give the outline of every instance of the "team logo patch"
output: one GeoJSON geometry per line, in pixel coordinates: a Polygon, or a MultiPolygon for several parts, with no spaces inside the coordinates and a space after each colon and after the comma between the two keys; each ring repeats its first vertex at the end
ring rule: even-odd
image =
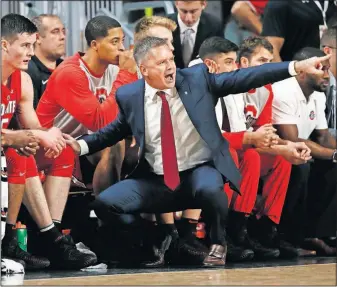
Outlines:
{"type": "Polygon", "coordinates": [[[312,120],[316,119],[315,118],[315,112],[313,111],[311,111],[309,115],[309,119],[312,120]]]}
{"type": "Polygon", "coordinates": [[[106,100],[107,96],[108,98],[108,93],[105,87],[97,87],[95,91],[95,95],[101,104],[102,103],[106,100]]]}
{"type": "Polygon", "coordinates": [[[248,129],[254,125],[256,123],[257,119],[257,108],[255,104],[247,104],[245,107],[244,112],[246,116],[246,128],[248,129]]]}

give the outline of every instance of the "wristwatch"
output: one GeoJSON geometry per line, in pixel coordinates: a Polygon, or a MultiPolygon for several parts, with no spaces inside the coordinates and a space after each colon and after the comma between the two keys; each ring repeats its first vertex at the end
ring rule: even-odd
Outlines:
{"type": "Polygon", "coordinates": [[[337,163],[337,149],[336,149],[333,154],[332,157],[332,159],[333,163],[337,163]]]}

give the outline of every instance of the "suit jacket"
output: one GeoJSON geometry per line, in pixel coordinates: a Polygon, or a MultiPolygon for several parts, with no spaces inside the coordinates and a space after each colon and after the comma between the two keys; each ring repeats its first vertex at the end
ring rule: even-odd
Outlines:
{"type": "MultiPolygon", "coordinates": [[[[227,94],[238,94],[264,85],[268,83],[282,80],[290,77],[288,70],[289,61],[280,63],[273,63],[267,64],[257,67],[241,69],[230,73],[214,74],[209,73],[206,65],[200,64],[187,69],[177,70],[176,77],[176,88],[184,106],[194,126],[211,150],[215,167],[231,184],[236,191],[239,191],[241,176],[229,152],[229,145],[222,135],[218,125],[215,113],[215,106],[219,98],[227,94]]],[[[133,83],[125,85],[119,88],[116,93],[116,98],[119,108],[119,113],[116,120],[100,130],[93,134],[85,136],[82,139],[86,141],[89,149],[89,153],[94,153],[107,147],[114,145],[128,136],[133,135],[140,148],[138,164],[134,171],[141,169],[146,161],[144,156],[145,152],[145,134],[144,101],[145,83],[143,78],[133,83]]]]}
{"type": "MultiPolygon", "coordinates": [[[[204,40],[211,37],[215,36],[224,37],[224,33],[223,26],[220,21],[219,21],[209,14],[204,12],[202,12],[199,23],[194,47],[191,59],[192,60],[196,58],[199,52],[200,47],[204,40]]],[[[178,22],[178,15],[177,13],[166,16],[176,22],[177,28],[173,33],[173,45],[175,49],[174,53],[176,66],[179,68],[184,68],[184,64],[182,56],[182,49],[180,35],[180,30],[178,22]]]]}

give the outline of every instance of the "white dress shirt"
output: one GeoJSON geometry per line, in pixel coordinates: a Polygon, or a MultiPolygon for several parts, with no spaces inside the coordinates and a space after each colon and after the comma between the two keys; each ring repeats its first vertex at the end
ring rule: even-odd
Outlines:
{"type": "MultiPolygon", "coordinates": [[[[174,134],[178,166],[179,171],[183,171],[192,168],[201,163],[211,160],[211,151],[205,141],[202,139],[192,123],[180,98],[175,87],[174,89],[164,90],[169,105],[174,134]]],[[[145,110],[145,158],[153,169],[156,174],[163,174],[163,168],[161,142],[161,134],[160,127],[162,100],[157,94],[158,91],[145,83],[144,112],[145,110]]]]}
{"type": "Polygon", "coordinates": [[[308,139],[314,130],[327,129],[328,127],[325,115],[325,106],[326,98],[324,93],[315,91],[310,96],[308,102],[305,97],[300,86],[299,85],[296,78],[290,78],[282,81],[277,82],[272,85],[274,95],[273,106],[273,124],[296,124],[298,129],[298,137],[304,139],[308,139]]]}
{"type": "Polygon", "coordinates": [[[179,12],[177,17],[178,23],[180,30],[180,36],[181,44],[183,43],[184,35],[186,30],[189,29],[191,29],[195,32],[191,33],[191,37],[193,42],[193,48],[195,44],[195,43],[198,26],[200,22],[200,17],[199,19],[193,26],[189,27],[184,24],[179,15],[179,12]]]}

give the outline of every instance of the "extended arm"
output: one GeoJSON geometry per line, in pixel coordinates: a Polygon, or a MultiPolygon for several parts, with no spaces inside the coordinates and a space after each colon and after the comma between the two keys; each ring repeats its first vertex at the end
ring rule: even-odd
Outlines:
{"type": "MultiPolygon", "coordinates": [[[[125,118],[124,111],[119,104],[119,113],[116,120],[99,130],[92,134],[82,137],[78,142],[80,149],[79,153],[73,145],[72,146],[75,151],[81,155],[87,154],[91,154],[101,150],[107,147],[112,146],[124,139],[128,136],[133,134],[132,133],[131,129],[125,118]]],[[[118,102],[118,95],[116,98],[118,102]]]]}

